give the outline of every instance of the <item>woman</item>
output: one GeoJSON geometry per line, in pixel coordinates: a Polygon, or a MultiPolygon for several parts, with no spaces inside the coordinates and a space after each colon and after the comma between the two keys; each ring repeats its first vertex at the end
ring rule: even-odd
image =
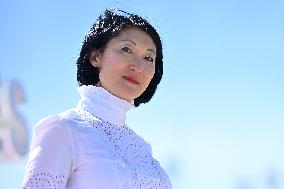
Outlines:
{"type": "Polygon", "coordinates": [[[147,143],[125,124],[125,117],[128,110],[150,101],[162,77],[163,72],[162,47],[160,37],[154,28],[144,19],[139,16],[120,11],[120,13],[114,11],[106,10],[98,19],[85,38],[77,63],[77,78],[79,85],[78,89],[81,99],[76,107],[59,115],[51,116],[40,121],[35,127],[23,188],[36,188],[101,189],[137,189],[156,188],[161,189],[172,188],[168,177],[157,161],[153,158],[150,145],[147,143]]]}

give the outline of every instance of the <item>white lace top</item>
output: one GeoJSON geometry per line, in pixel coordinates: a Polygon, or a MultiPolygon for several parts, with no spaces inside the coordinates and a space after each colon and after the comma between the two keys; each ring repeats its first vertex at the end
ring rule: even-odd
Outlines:
{"type": "Polygon", "coordinates": [[[114,96],[101,87],[87,86],[78,87],[81,98],[76,108],[70,110],[59,115],[47,117],[39,122],[34,129],[33,138],[31,143],[28,163],[22,188],[27,189],[116,189],[171,189],[172,187],[168,177],[157,161],[152,157],[150,145],[147,143],[125,124],[125,118],[127,110],[134,108],[133,104],[114,96]]]}

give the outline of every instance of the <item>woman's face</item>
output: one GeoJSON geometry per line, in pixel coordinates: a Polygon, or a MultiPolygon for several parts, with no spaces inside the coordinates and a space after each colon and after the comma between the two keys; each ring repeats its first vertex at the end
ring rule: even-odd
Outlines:
{"type": "Polygon", "coordinates": [[[99,75],[100,85],[114,95],[118,97],[126,100],[130,102],[141,95],[145,91],[154,75],[155,71],[155,67],[156,49],[155,45],[152,39],[148,34],[141,30],[137,29],[127,29],[120,32],[119,36],[114,38],[109,41],[106,48],[103,53],[99,53],[95,51],[91,52],[90,61],[93,66],[98,67],[100,71],[99,75]]]}

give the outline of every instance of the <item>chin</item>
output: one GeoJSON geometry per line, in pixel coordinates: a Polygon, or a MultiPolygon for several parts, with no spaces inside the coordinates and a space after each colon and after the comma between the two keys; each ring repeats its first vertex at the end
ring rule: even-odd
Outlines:
{"type": "Polygon", "coordinates": [[[125,98],[122,99],[129,99],[131,101],[140,96],[142,93],[143,92],[132,89],[126,88],[128,89],[122,90],[124,91],[120,93],[120,96],[125,98]]]}

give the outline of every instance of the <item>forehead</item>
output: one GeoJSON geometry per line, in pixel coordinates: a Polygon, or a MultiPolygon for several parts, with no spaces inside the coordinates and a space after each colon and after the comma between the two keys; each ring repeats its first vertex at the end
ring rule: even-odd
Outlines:
{"type": "Polygon", "coordinates": [[[138,46],[141,46],[147,48],[147,49],[151,49],[155,51],[156,51],[156,47],[154,42],[150,35],[147,33],[139,29],[135,29],[131,28],[132,29],[126,29],[121,31],[118,36],[113,39],[117,42],[132,41],[138,46]]]}

